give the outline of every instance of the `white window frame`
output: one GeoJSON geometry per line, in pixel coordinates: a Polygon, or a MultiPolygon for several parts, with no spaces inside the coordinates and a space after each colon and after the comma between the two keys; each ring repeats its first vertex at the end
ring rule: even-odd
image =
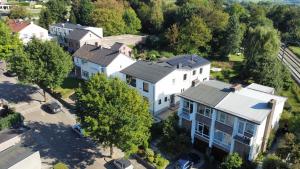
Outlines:
{"type": "Polygon", "coordinates": [[[89,72],[84,70],[82,70],[82,76],[88,78],[89,78],[89,72]]]}
{"type": "Polygon", "coordinates": [[[205,107],[203,114],[205,117],[211,118],[212,111],[211,108],[209,108],[205,107]],[[209,113],[209,115],[206,114],[208,109],[209,113]]]}
{"type": "Polygon", "coordinates": [[[201,136],[207,139],[209,139],[210,127],[202,123],[198,122],[196,128],[196,134],[201,136]],[[208,129],[208,135],[204,134],[204,129],[205,125],[208,129]],[[199,130],[200,126],[202,129],[203,130],[199,130]]]}

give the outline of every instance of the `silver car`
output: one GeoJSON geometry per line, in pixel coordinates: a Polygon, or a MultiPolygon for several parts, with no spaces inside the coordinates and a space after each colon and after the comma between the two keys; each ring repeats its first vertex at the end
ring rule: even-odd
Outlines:
{"type": "Polygon", "coordinates": [[[121,159],[117,159],[113,161],[113,164],[119,169],[133,169],[133,166],[129,160],[124,158],[119,158],[121,159]]]}

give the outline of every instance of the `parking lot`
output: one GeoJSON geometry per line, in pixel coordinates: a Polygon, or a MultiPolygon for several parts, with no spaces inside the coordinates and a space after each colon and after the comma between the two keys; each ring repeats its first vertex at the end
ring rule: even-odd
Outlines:
{"type": "MultiPolygon", "coordinates": [[[[42,164],[43,168],[51,168],[53,164],[59,161],[63,162],[69,165],[70,168],[83,168],[94,169],[105,168],[112,169],[114,168],[112,164],[107,162],[112,160],[106,156],[108,156],[109,150],[103,148],[92,143],[81,137],[71,130],[71,126],[76,123],[75,116],[69,112],[65,107],[63,111],[56,114],[50,114],[41,109],[43,98],[41,94],[42,91],[39,88],[28,85],[19,84],[15,78],[11,78],[4,76],[0,71],[0,99],[4,99],[10,102],[25,118],[25,124],[31,128],[22,138],[22,144],[40,152],[42,160],[42,164]]],[[[144,167],[131,158],[131,161],[136,169],[143,169],[144,167]]],[[[115,148],[114,152],[115,152],[114,158],[118,158],[124,155],[121,151],[115,148]]],[[[49,100],[55,100],[49,96],[48,96],[49,100]]]]}

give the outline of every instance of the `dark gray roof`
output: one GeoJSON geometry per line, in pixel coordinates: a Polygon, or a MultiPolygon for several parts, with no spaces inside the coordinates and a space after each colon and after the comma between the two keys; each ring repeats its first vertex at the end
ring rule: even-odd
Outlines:
{"type": "Polygon", "coordinates": [[[11,167],[22,160],[28,157],[34,153],[36,152],[34,151],[30,148],[22,146],[19,144],[17,144],[1,152],[0,153],[0,168],[2,169],[6,169],[11,167]]]}
{"type": "Polygon", "coordinates": [[[221,101],[222,101],[224,97],[228,95],[230,93],[230,89],[226,86],[225,85],[223,89],[218,81],[211,80],[211,81],[204,82],[195,87],[191,87],[181,94],[178,96],[185,98],[204,104],[209,106],[214,107],[221,101]]]}
{"type": "Polygon", "coordinates": [[[58,23],[52,26],[54,26],[64,28],[73,29],[82,28],[86,27],[78,24],[74,24],[66,22],[67,23],[58,23]]]}
{"type": "Polygon", "coordinates": [[[115,51],[110,49],[96,46],[92,45],[84,45],[76,51],[73,55],[73,57],[77,57],[91,62],[102,66],[106,66],[110,64],[119,54],[119,51],[115,51]]]}
{"type": "Polygon", "coordinates": [[[174,68],[163,66],[160,65],[155,63],[143,61],[138,61],[126,68],[121,71],[122,73],[138,78],[154,84],[166,76],[170,73],[175,70],[174,68]]]}
{"type": "Polygon", "coordinates": [[[4,129],[6,130],[2,130],[0,133],[0,144],[7,141],[8,140],[9,140],[23,133],[24,131],[25,133],[25,128],[24,130],[18,129],[4,129]]]}
{"type": "Polygon", "coordinates": [[[67,35],[66,38],[66,39],[79,40],[83,38],[84,36],[90,32],[89,30],[81,29],[74,29],[74,30],[70,32],[71,33],[67,35]]]}
{"type": "Polygon", "coordinates": [[[122,43],[117,42],[115,43],[111,46],[112,51],[113,50],[116,50],[117,51],[123,46],[125,45],[122,43]]]}
{"type": "Polygon", "coordinates": [[[180,64],[182,65],[182,67],[194,68],[205,65],[211,63],[208,60],[201,57],[197,55],[181,55],[173,57],[172,58],[165,61],[167,63],[172,66],[176,66],[180,64]]]}

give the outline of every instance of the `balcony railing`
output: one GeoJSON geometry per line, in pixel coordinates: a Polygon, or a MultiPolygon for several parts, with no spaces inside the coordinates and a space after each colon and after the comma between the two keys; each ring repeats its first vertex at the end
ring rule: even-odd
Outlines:
{"type": "Polygon", "coordinates": [[[218,145],[229,151],[231,146],[231,144],[226,144],[218,140],[216,140],[215,138],[213,142],[218,145]]]}
{"type": "Polygon", "coordinates": [[[189,114],[189,110],[185,108],[183,108],[178,111],[178,115],[183,118],[190,121],[191,119],[192,121],[192,117],[190,112],[189,114]]]}
{"type": "Polygon", "coordinates": [[[249,145],[250,145],[251,141],[252,138],[247,137],[238,135],[234,136],[234,139],[244,144],[249,145]]]}

